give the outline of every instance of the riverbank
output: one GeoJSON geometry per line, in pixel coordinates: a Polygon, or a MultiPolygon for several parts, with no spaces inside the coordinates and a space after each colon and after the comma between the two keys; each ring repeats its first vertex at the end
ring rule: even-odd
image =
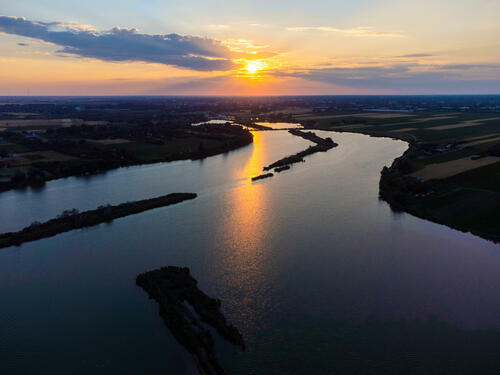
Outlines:
{"type": "MultiPolygon", "coordinates": [[[[388,202],[393,210],[406,212],[426,220],[445,225],[463,232],[468,232],[496,243],[500,243],[500,224],[499,206],[500,194],[494,192],[484,191],[477,193],[473,191],[462,192],[458,184],[452,179],[437,179],[425,180],[409,175],[413,171],[411,164],[423,150],[418,145],[410,144],[409,149],[400,157],[394,160],[390,167],[386,167],[382,170],[379,186],[380,198],[388,202]]],[[[459,180],[468,179],[466,172],[459,180]]]]}
{"type": "Polygon", "coordinates": [[[198,160],[235,150],[253,143],[253,136],[250,131],[239,126],[229,125],[207,125],[195,127],[185,127],[173,129],[154,127],[139,130],[135,129],[118,129],[96,131],[84,126],[58,129],[37,138],[27,138],[25,134],[13,132],[3,132],[0,136],[0,141],[8,142],[6,146],[0,145],[0,192],[15,189],[23,189],[29,187],[42,187],[47,181],[74,176],[86,176],[103,173],[122,167],[183,160],[198,160]]]}
{"type": "Polygon", "coordinates": [[[198,194],[190,193],[174,193],[160,197],[125,203],[113,206],[112,205],[102,206],[97,209],[87,211],[80,213],[75,209],[64,212],[56,218],[43,223],[34,222],[29,226],[17,232],[12,232],[0,234],[0,248],[4,248],[12,246],[18,246],[26,242],[36,241],[40,239],[54,236],[61,233],[92,226],[111,221],[115,219],[135,214],[149,210],[174,204],[187,200],[195,199],[198,194]]]}
{"type": "Polygon", "coordinates": [[[225,339],[232,344],[245,349],[245,345],[241,333],[232,325],[228,324],[220,309],[221,301],[208,296],[197,287],[197,281],[191,276],[188,268],[183,268],[170,266],[141,274],[136,279],[136,284],[144,289],[148,295],[159,303],[160,314],[175,338],[182,345],[191,353],[201,375],[221,375],[225,374],[215,355],[215,342],[209,330],[204,327],[203,323],[208,324],[212,327],[225,339]]]}
{"type": "MultiPolygon", "coordinates": [[[[357,133],[378,137],[385,137],[406,141],[409,145],[409,149],[390,166],[382,171],[379,186],[380,198],[388,202],[393,210],[410,213],[415,216],[496,242],[500,242],[500,161],[500,148],[490,131],[476,125],[468,127],[466,132],[454,124],[462,119],[459,115],[453,116],[444,116],[425,114],[418,114],[404,120],[398,118],[390,119],[373,118],[367,120],[367,114],[361,124],[346,124],[342,122],[343,118],[337,117],[333,123],[321,120],[314,122],[304,122],[304,126],[313,129],[357,133]]],[[[478,115],[478,119],[467,119],[478,124],[492,120],[488,117],[478,115]]]]}
{"type": "Polygon", "coordinates": [[[397,135],[374,131],[361,133],[376,137],[388,137],[408,142],[409,147],[403,155],[393,161],[391,166],[382,170],[379,185],[379,192],[380,198],[387,202],[394,211],[406,212],[417,217],[486,239],[500,244],[500,193],[498,179],[500,168],[500,163],[468,170],[446,177],[447,161],[457,160],[453,154],[457,153],[457,158],[467,155],[469,156],[462,159],[466,162],[475,158],[481,159],[490,156],[490,151],[467,152],[462,149],[450,149],[449,143],[444,144],[424,143],[417,141],[409,134],[402,133],[397,135]],[[442,170],[443,178],[435,178],[427,179],[420,177],[424,168],[431,165],[439,165],[442,170]],[[429,156],[433,156],[440,162],[436,163],[421,162],[429,156]]]}

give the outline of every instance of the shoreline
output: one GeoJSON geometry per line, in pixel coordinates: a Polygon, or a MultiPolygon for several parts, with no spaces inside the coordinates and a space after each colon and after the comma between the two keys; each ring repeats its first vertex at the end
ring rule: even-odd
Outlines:
{"type": "Polygon", "coordinates": [[[91,210],[79,213],[77,209],[65,211],[57,217],[43,223],[35,222],[19,231],[0,234],[0,248],[5,248],[13,246],[19,246],[24,243],[35,241],[45,238],[52,237],[65,232],[89,227],[146,211],[179,203],[188,200],[196,199],[197,194],[191,193],[173,193],[166,195],[149,199],[124,203],[113,206],[112,205],[102,206],[94,210],[91,210]]]}
{"type": "Polygon", "coordinates": [[[482,239],[496,243],[500,243],[500,235],[480,231],[465,225],[458,225],[447,220],[441,219],[435,216],[427,210],[414,202],[414,195],[420,195],[425,196],[433,193],[435,189],[444,184],[440,179],[425,181],[420,181],[416,178],[408,175],[411,171],[404,170],[407,166],[413,155],[417,154],[420,149],[415,138],[411,135],[403,133],[395,133],[371,131],[362,131],[351,129],[349,131],[333,130],[328,128],[314,127],[308,127],[308,129],[345,133],[361,134],[378,138],[388,138],[406,142],[408,147],[403,154],[393,160],[389,167],[384,167],[380,173],[381,175],[379,182],[379,198],[388,203],[392,210],[396,212],[403,212],[434,223],[447,226],[449,228],[465,233],[469,233],[482,239]]]}
{"type": "Polygon", "coordinates": [[[439,189],[440,180],[430,180],[423,183],[417,179],[402,172],[403,166],[418,149],[415,145],[410,144],[409,148],[400,156],[394,160],[390,167],[384,167],[381,173],[381,177],[379,183],[379,197],[390,205],[391,209],[397,212],[405,212],[419,218],[427,220],[437,224],[444,225],[448,227],[465,233],[469,233],[489,241],[496,243],[500,243],[500,235],[496,235],[479,231],[469,227],[455,224],[445,220],[441,220],[433,215],[424,208],[417,205],[411,205],[412,196],[421,194],[424,195],[432,194],[435,189],[439,189]]]}
{"type": "Polygon", "coordinates": [[[119,160],[103,161],[96,160],[80,166],[80,170],[76,173],[72,171],[67,173],[63,172],[50,176],[45,176],[40,180],[40,174],[35,175],[32,181],[28,179],[18,182],[13,181],[0,183],[0,194],[7,191],[14,190],[23,190],[29,188],[43,188],[47,182],[71,177],[89,177],[96,175],[103,174],[116,169],[137,166],[188,160],[202,160],[211,156],[222,155],[239,149],[247,146],[253,143],[253,136],[249,130],[249,136],[239,137],[227,143],[223,146],[211,149],[201,151],[197,151],[177,156],[145,161],[133,162],[128,161],[124,162],[119,160]]]}

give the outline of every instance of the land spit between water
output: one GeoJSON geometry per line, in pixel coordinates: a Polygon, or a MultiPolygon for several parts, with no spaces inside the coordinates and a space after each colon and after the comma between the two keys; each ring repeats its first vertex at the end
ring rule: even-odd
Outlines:
{"type": "Polygon", "coordinates": [[[236,327],[227,323],[226,319],[221,311],[221,301],[208,296],[197,287],[197,281],[191,276],[188,268],[170,266],[141,274],[136,279],[136,284],[141,287],[155,300],[159,303],[160,314],[177,341],[187,349],[193,357],[201,375],[222,375],[226,374],[215,355],[215,342],[210,332],[202,323],[207,324],[214,328],[224,339],[244,350],[245,344],[242,336],[236,327]]]}
{"type": "Polygon", "coordinates": [[[173,193],[155,198],[123,203],[119,205],[110,205],[102,206],[94,210],[85,211],[80,213],[77,209],[65,211],[56,218],[43,223],[35,222],[19,231],[0,234],[0,248],[4,248],[12,246],[18,246],[26,242],[35,241],[40,239],[54,236],[61,233],[92,226],[111,221],[123,217],[143,212],[149,210],[178,203],[196,198],[198,194],[190,193],[173,193]]]}
{"type": "Polygon", "coordinates": [[[291,129],[287,131],[293,135],[298,136],[315,143],[315,145],[293,155],[286,157],[275,162],[263,168],[266,172],[272,169],[277,168],[288,166],[295,163],[304,162],[304,157],[311,155],[318,152],[325,152],[332,148],[339,146],[330,138],[322,138],[318,136],[312,132],[306,132],[296,129],[291,129]]]}
{"type": "MultiPolygon", "coordinates": [[[[293,135],[298,136],[315,143],[315,145],[295,154],[283,158],[263,168],[264,172],[268,172],[269,170],[274,169],[274,172],[279,173],[290,169],[292,164],[301,162],[305,162],[304,157],[311,155],[318,152],[325,152],[339,145],[330,138],[322,138],[311,132],[306,132],[296,129],[289,129],[288,132],[293,135]]],[[[252,181],[256,181],[269,178],[275,175],[272,173],[265,173],[257,176],[252,177],[252,181]]]]}

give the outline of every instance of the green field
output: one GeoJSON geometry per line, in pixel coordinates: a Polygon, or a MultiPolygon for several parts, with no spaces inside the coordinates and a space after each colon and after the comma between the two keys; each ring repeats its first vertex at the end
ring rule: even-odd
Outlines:
{"type": "Polygon", "coordinates": [[[144,142],[133,142],[120,144],[106,145],[98,145],[102,148],[125,150],[131,153],[142,162],[149,162],[182,156],[184,154],[189,154],[197,151],[201,148],[205,150],[213,149],[222,146],[222,141],[192,137],[188,138],[182,138],[165,142],[165,144],[158,145],[144,142]]]}

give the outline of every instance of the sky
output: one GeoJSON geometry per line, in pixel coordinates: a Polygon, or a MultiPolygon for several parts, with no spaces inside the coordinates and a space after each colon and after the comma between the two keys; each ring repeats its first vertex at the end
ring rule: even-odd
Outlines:
{"type": "Polygon", "coordinates": [[[500,94],[500,0],[287,0],[209,1],[193,0],[21,0],[0,3],[0,95],[253,95],[450,94],[500,94]]]}

